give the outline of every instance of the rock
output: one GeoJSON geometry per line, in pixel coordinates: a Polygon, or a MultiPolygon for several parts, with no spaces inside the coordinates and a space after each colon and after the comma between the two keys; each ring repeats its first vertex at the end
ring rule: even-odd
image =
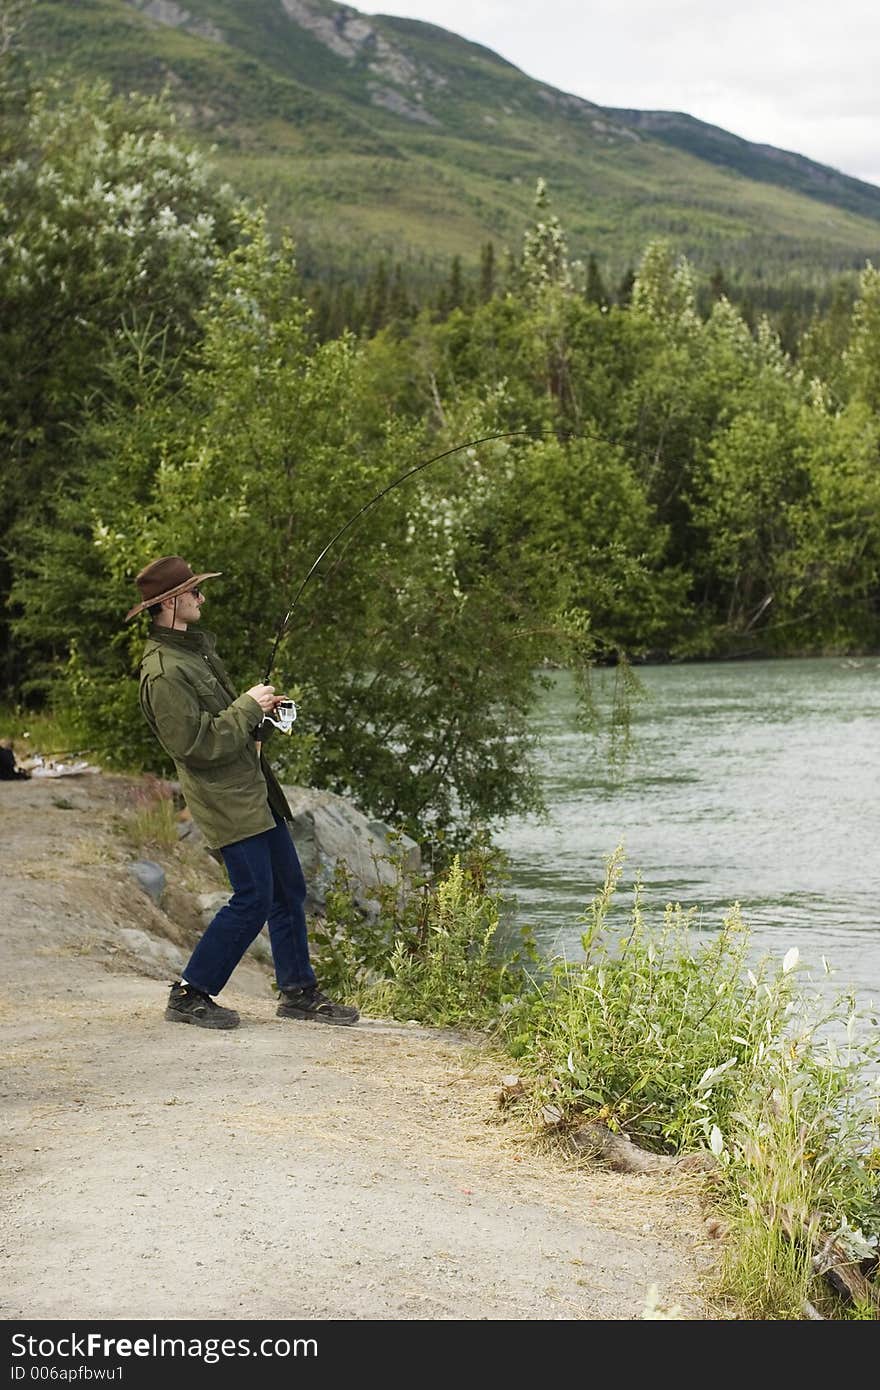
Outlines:
{"type": "Polygon", "coordinates": [[[118,940],[122,948],[134,956],[143,963],[161,967],[166,970],[179,974],[185,962],[185,958],[182,952],[169,942],[134,928],[120,928],[117,933],[118,940]]]}
{"type": "Polygon", "coordinates": [[[202,843],[204,839],[202,832],[196,824],[191,818],[178,818],[177,823],[177,834],[179,840],[186,839],[189,844],[202,843]]]}
{"type": "Polygon", "coordinates": [[[271,945],[265,928],[250,945],[247,952],[264,966],[273,967],[273,961],[271,945]]]}
{"type": "Polygon", "coordinates": [[[153,861],[139,860],[130,862],[127,866],[128,870],[138,883],[155,903],[159,904],[166,886],[166,877],[163,868],[153,861]]]}
{"type": "Polygon", "coordinates": [[[592,1121],[585,1123],[569,1136],[571,1146],[578,1152],[618,1172],[635,1173],[651,1173],[669,1170],[674,1167],[676,1161],[674,1157],[646,1151],[633,1143],[625,1134],[612,1132],[605,1125],[592,1121]]]}
{"type": "Polygon", "coordinates": [[[348,800],[329,792],[287,785],[284,790],[293,814],[291,834],[303,867],[308,889],[307,912],[320,915],[325,912],[327,894],[332,886],[337,865],[344,865],[350,878],[354,902],[367,918],[375,919],[380,909],[377,892],[380,887],[399,885],[399,862],[408,874],[417,874],[421,869],[421,855],[417,843],[405,835],[399,835],[383,822],[367,818],[348,800]]]}
{"type": "Polygon", "coordinates": [[[370,831],[387,844],[394,858],[402,863],[407,872],[417,874],[421,872],[421,852],[417,843],[409,837],[399,832],[395,832],[386,823],[376,820],[368,820],[367,827],[370,831]]]}
{"type": "Polygon", "coordinates": [[[215,891],[207,893],[198,894],[196,899],[203,930],[207,927],[214,916],[229,900],[230,894],[224,891],[215,891]]]}
{"type": "Polygon", "coordinates": [[[683,1171],[698,1172],[710,1174],[716,1174],[721,1171],[721,1165],[718,1159],[709,1151],[697,1151],[678,1156],[675,1161],[678,1168],[683,1171]]]}

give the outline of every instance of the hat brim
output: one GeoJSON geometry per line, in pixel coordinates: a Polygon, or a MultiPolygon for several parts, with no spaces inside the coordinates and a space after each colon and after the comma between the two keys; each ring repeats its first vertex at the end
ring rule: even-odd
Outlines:
{"type": "Polygon", "coordinates": [[[169,598],[176,597],[197,587],[206,579],[221,576],[223,572],[205,572],[194,576],[183,583],[171,589],[148,600],[143,601],[132,608],[126,615],[124,621],[128,621],[141,612],[169,598]]]}

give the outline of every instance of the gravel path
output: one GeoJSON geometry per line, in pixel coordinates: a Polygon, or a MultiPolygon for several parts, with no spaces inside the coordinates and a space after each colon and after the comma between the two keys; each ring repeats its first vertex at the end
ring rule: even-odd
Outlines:
{"type": "Polygon", "coordinates": [[[630,1319],[641,1317],[649,1285],[687,1318],[709,1317],[699,1291],[711,1260],[694,1182],[627,1177],[575,1168],[552,1154],[541,1154],[495,1101],[503,1062],[488,1049],[446,1032],[368,1019],[350,1030],[276,1019],[265,971],[255,960],[243,962],[222,999],[242,1013],[242,1028],[225,1034],[165,1023],[162,1017],[175,942],[186,947],[186,892],[175,889],[178,921],[171,923],[130,880],[118,823],[132,784],[103,777],[0,785],[0,1015],[5,1123],[0,1231],[0,1317],[13,1318],[630,1319]]]}

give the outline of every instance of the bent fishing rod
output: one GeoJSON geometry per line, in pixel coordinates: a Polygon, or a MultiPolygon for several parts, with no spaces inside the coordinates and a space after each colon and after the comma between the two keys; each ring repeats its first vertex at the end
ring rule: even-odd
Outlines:
{"type": "Polygon", "coordinates": [[[300,584],[289,607],[276,632],[263,682],[269,684],[279,646],[289,626],[291,618],[307,585],[332,547],[362,516],[394,489],[422,470],[457,453],[485,443],[504,439],[527,438],[535,442],[551,437],[561,443],[577,439],[590,439],[615,447],[625,447],[645,455],[651,452],[634,446],[631,441],[616,440],[595,430],[559,431],[549,428],[542,430],[519,429],[495,433],[466,441],[420,462],[393,480],[366,502],[329,540],[314,561],[300,584]]]}
{"type": "Polygon", "coordinates": [[[288,628],[292,616],[307,585],[334,544],[369,510],[394,489],[430,465],[465,450],[487,442],[516,437],[526,437],[533,439],[540,437],[530,430],[512,430],[471,439],[419,462],[388,484],[365,503],[329,540],[314,561],[299,586],[289,607],[276,632],[264,679],[264,684],[269,684],[278,648],[288,628]]]}

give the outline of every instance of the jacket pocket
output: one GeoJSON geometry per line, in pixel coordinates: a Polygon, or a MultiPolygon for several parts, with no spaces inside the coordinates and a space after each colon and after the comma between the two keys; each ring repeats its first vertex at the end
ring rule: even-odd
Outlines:
{"type": "Polygon", "coordinates": [[[230,700],[219,684],[209,677],[199,679],[190,678],[190,684],[195,693],[200,707],[212,715],[219,714],[231,704],[230,700]]]}

